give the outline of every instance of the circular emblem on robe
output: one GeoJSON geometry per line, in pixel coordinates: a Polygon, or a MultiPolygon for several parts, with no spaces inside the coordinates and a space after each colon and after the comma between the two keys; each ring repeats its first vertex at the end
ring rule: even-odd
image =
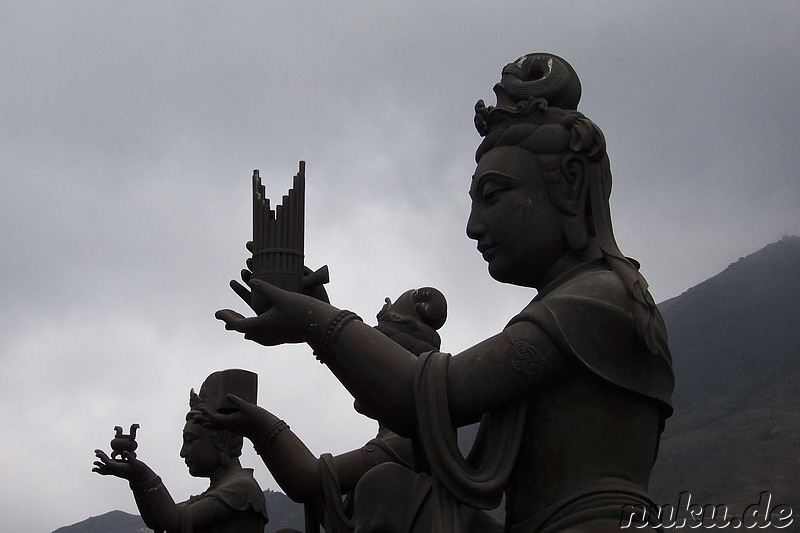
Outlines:
{"type": "Polygon", "coordinates": [[[527,378],[532,378],[541,375],[543,362],[538,350],[532,345],[524,341],[518,341],[513,345],[512,352],[512,368],[527,378]]]}

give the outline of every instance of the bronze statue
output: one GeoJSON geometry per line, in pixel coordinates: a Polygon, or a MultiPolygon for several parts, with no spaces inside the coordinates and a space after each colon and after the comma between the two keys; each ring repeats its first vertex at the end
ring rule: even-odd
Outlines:
{"type": "Polygon", "coordinates": [[[646,490],[665,420],[670,416],[673,377],[665,327],[636,262],[621,254],[613,235],[609,204],[611,174],[604,136],[595,124],[576,110],[582,86],[569,63],[552,54],[529,54],[506,66],[496,87],[497,106],[476,105],[475,125],[484,138],[476,153],[477,167],[470,186],[471,209],[466,228],[496,281],[537,289],[537,296],[498,333],[457,355],[430,352],[418,357],[363,323],[356,315],[312,298],[253,280],[249,286],[271,304],[267,311],[249,319],[227,309],[216,314],[226,327],[264,345],[306,342],[370,415],[398,434],[420,440],[429,467],[416,472],[391,462],[371,469],[357,484],[355,499],[355,531],[460,531],[470,528],[461,522],[460,507],[492,508],[506,495],[506,530],[516,532],[617,532],[624,508],[652,504],[646,490]],[[454,428],[480,420],[482,424],[474,448],[466,459],[457,451],[454,428]]]}
{"type": "MultiPolygon", "coordinates": [[[[199,409],[208,409],[214,412],[229,412],[233,406],[226,397],[228,393],[235,392],[255,402],[256,375],[246,371],[233,369],[214,373],[206,379],[198,394],[190,391],[190,408],[183,431],[183,445],[180,451],[192,476],[211,478],[208,490],[181,503],[176,504],[159,477],[131,451],[137,447],[131,438],[120,453],[121,459],[110,458],[103,450],[95,450],[94,472],[103,475],[111,475],[128,480],[142,518],[147,526],[155,531],[189,533],[216,532],[241,532],[262,533],[267,522],[267,515],[264,496],[250,469],[243,469],[239,461],[243,440],[240,435],[214,427],[199,409]]],[[[135,430],[132,426],[131,433],[135,437],[135,430]]]]}

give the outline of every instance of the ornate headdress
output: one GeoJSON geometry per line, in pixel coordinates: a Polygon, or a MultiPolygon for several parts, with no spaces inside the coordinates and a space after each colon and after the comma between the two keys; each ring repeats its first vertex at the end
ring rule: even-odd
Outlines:
{"type": "MultiPolygon", "coordinates": [[[[520,119],[528,117],[549,107],[576,111],[581,95],[581,84],[576,72],[566,61],[555,55],[544,53],[532,53],[523,56],[503,68],[500,81],[493,88],[497,98],[497,105],[487,107],[481,99],[476,104],[475,125],[481,136],[486,136],[489,131],[510,119],[520,119]]],[[[540,113],[540,118],[544,118],[544,114],[540,113]]]]}
{"type": "Polygon", "coordinates": [[[529,137],[535,141],[537,152],[541,154],[556,154],[566,150],[586,156],[590,161],[601,161],[606,155],[606,144],[601,129],[577,110],[581,94],[581,84],[576,72],[566,61],[555,55],[544,53],[526,54],[503,68],[501,80],[493,87],[497,98],[497,106],[486,106],[482,99],[475,104],[475,126],[481,136],[487,137],[478,150],[476,160],[489,148],[497,144],[514,144],[508,139],[497,141],[508,130],[510,138],[529,137]]]}
{"type": "Polygon", "coordinates": [[[212,373],[206,379],[200,387],[199,393],[195,393],[194,389],[190,390],[189,406],[190,410],[186,416],[186,421],[207,427],[215,436],[215,442],[220,450],[224,453],[222,459],[240,456],[243,442],[242,436],[216,428],[203,414],[199,406],[207,406],[214,410],[222,412],[236,408],[227,398],[227,395],[232,393],[251,403],[257,403],[257,374],[242,369],[230,369],[212,373]]]}

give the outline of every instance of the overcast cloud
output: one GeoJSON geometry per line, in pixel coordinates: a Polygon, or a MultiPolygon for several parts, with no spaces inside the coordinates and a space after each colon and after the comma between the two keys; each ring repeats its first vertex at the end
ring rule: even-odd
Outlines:
{"type": "MultiPolygon", "coordinates": [[[[5,531],[47,531],[116,509],[137,512],[126,482],[90,473],[94,448],[107,448],[115,426],[139,422],[139,457],[156,469],[177,501],[204,490],[208,482],[190,477],[177,453],[189,391],[215,370],[240,366],[260,373],[259,403],[284,418],[316,454],[355,449],[375,434],[375,422],[353,413],[350,396],[304,346],[262,349],[225,330],[212,314],[223,306],[245,310],[227,284],[243,267],[250,230],[250,174],[259,167],[271,199],[286,193],[300,158],[307,161],[306,263],[313,268],[329,264],[331,302],[372,319],[385,298],[422,285],[438,286],[449,298],[450,317],[442,332],[445,350],[455,352],[497,332],[535,293],[495,283],[463,230],[469,209],[467,190],[479,137],[472,126],[474,101],[482,97],[490,104],[502,66],[529,51],[550,51],[568,59],[580,75],[585,93],[580,106],[606,133],[615,181],[611,204],[621,250],[640,260],[658,302],[671,298],[785,234],[800,233],[800,201],[797,83],[800,79],[799,10],[795,2],[413,2],[0,2],[0,235],[3,306],[0,324],[0,400],[5,418],[0,438],[0,513],[5,531]]],[[[279,488],[248,445],[242,462],[253,467],[263,488],[279,488]]]]}

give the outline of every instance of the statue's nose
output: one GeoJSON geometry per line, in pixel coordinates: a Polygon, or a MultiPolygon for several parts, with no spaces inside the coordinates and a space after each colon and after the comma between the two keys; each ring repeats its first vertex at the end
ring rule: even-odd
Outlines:
{"type": "Polygon", "coordinates": [[[472,210],[468,219],[466,227],[466,233],[469,238],[475,240],[479,240],[481,236],[485,233],[485,228],[482,220],[474,210],[472,210]]]}

